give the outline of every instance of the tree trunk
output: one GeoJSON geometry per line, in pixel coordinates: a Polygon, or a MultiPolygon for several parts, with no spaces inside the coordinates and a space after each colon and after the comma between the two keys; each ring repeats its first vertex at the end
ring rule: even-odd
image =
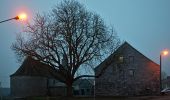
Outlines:
{"type": "Polygon", "coordinates": [[[67,95],[68,97],[72,97],[73,95],[73,91],[72,84],[68,84],[70,85],[67,85],[67,95]]]}

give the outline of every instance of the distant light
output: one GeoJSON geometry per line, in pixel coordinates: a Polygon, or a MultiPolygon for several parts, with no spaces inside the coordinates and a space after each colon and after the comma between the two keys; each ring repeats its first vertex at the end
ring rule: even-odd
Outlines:
{"type": "Polygon", "coordinates": [[[167,56],[169,52],[167,51],[169,50],[164,50],[163,52],[162,50],[162,55],[166,56],[166,54],[167,56]]]}

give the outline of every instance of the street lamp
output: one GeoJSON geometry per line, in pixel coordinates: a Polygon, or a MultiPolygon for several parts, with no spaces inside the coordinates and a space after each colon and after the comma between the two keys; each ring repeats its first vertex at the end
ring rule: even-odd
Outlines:
{"type": "Polygon", "coordinates": [[[160,92],[162,89],[162,78],[161,74],[162,68],[162,56],[164,56],[168,55],[169,51],[168,53],[168,50],[163,50],[160,54],[160,92]]]}
{"type": "Polygon", "coordinates": [[[22,13],[17,16],[6,20],[0,21],[0,23],[1,23],[12,20],[26,20],[27,19],[27,15],[24,13],[22,13]]]}

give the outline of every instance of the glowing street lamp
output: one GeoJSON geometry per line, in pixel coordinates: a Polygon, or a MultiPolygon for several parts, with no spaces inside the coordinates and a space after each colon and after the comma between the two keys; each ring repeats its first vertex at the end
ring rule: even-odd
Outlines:
{"type": "Polygon", "coordinates": [[[168,53],[168,50],[164,50],[163,52],[162,50],[162,55],[164,56],[168,55],[169,51],[168,53]]]}
{"type": "Polygon", "coordinates": [[[26,20],[27,19],[27,15],[24,13],[22,13],[17,16],[6,20],[0,21],[0,23],[1,23],[12,20],[26,20]]]}
{"type": "Polygon", "coordinates": [[[160,54],[160,92],[162,89],[162,82],[161,73],[162,67],[161,69],[162,65],[162,56],[167,56],[169,52],[167,51],[169,50],[163,50],[160,54]]]}
{"type": "Polygon", "coordinates": [[[27,19],[27,15],[24,13],[22,13],[16,17],[18,17],[18,19],[22,20],[26,20],[27,19]]]}

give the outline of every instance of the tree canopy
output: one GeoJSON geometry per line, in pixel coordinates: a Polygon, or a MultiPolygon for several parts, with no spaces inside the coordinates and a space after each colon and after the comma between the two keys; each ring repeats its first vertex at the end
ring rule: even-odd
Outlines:
{"type": "Polygon", "coordinates": [[[18,35],[15,43],[13,43],[12,48],[15,52],[18,57],[22,59],[28,56],[30,56],[36,60],[46,64],[55,69],[63,78],[57,77],[57,79],[64,83],[68,86],[68,90],[68,94],[71,94],[71,89],[69,89],[72,86],[73,82],[82,77],[88,77],[88,75],[80,75],[78,76],[74,74],[78,71],[80,67],[84,68],[93,63],[93,68],[96,66],[95,63],[102,58],[104,58],[111,54],[120,44],[120,40],[113,30],[113,28],[106,25],[101,17],[97,14],[93,12],[88,11],[83,5],[76,1],[72,0],[65,0],[55,7],[50,14],[43,15],[39,14],[34,18],[34,23],[28,24],[25,29],[26,36],[18,35]]]}

